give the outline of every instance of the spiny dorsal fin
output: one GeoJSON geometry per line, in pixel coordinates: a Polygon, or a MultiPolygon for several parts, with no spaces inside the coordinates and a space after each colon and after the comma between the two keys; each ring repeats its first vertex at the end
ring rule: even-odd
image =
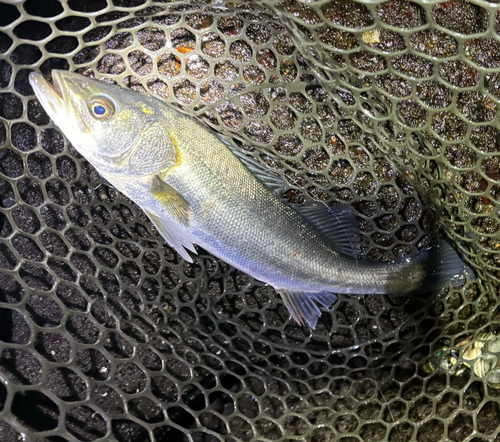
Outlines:
{"type": "Polygon", "coordinates": [[[357,258],[361,257],[361,241],[359,225],[353,213],[353,209],[349,206],[329,207],[325,204],[320,202],[307,204],[302,206],[290,203],[287,199],[282,196],[285,189],[285,185],[282,179],[274,173],[268,170],[254,159],[247,156],[233,145],[222,138],[220,138],[232,152],[266,188],[277,195],[281,200],[285,204],[296,210],[299,214],[316,228],[323,240],[335,250],[352,257],[357,258]]]}
{"type": "Polygon", "coordinates": [[[255,159],[246,155],[235,146],[221,137],[219,138],[231,151],[240,161],[266,188],[280,197],[285,188],[284,182],[278,175],[267,169],[263,166],[255,159]]]}
{"type": "Polygon", "coordinates": [[[299,325],[303,325],[305,321],[313,330],[317,326],[318,319],[321,315],[321,311],[314,301],[326,308],[329,308],[338,297],[332,293],[324,292],[311,293],[297,292],[286,290],[279,290],[278,292],[281,296],[292,317],[299,325]]]}

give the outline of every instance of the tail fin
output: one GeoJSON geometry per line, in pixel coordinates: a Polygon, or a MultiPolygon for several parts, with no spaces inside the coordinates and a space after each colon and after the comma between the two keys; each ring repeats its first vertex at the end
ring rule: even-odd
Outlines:
{"type": "MultiPolygon", "coordinates": [[[[452,286],[463,285],[467,279],[475,279],[476,277],[472,269],[464,263],[457,251],[445,241],[429,251],[423,252],[414,257],[405,259],[390,265],[395,267],[393,273],[395,277],[388,281],[387,292],[391,294],[428,293],[441,289],[446,282],[451,282],[452,286]]],[[[330,307],[338,297],[332,293],[326,292],[306,292],[281,289],[277,291],[281,296],[293,319],[300,325],[307,324],[310,328],[315,329],[321,313],[317,303],[326,308],[330,307]]]]}
{"type": "Polygon", "coordinates": [[[416,258],[411,260],[419,263],[425,273],[422,285],[419,292],[429,292],[441,289],[446,282],[450,282],[452,286],[459,286],[465,284],[467,277],[474,280],[476,277],[472,269],[462,259],[458,252],[446,241],[442,241],[440,244],[429,251],[421,253],[416,258]]]}

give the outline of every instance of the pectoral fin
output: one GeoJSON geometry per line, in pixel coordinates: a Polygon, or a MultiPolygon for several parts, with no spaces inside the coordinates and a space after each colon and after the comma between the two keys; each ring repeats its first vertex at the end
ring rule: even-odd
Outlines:
{"type": "Polygon", "coordinates": [[[193,212],[188,202],[171,186],[160,179],[157,175],[153,181],[153,185],[151,189],[151,193],[162,205],[173,219],[187,227],[189,224],[193,216],[193,212]]]}
{"type": "Polygon", "coordinates": [[[162,218],[154,214],[147,210],[144,210],[160,233],[171,247],[173,247],[187,262],[193,262],[188,250],[196,254],[196,251],[191,240],[182,226],[188,227],[193,217],[193,211],[188,203],[179,192],[176,191],[173,187],[161,180],[160,176],[156,176],[151,189],[151,193],[163,207],[170,217],[175,220],[178,224],[162,218]]]}

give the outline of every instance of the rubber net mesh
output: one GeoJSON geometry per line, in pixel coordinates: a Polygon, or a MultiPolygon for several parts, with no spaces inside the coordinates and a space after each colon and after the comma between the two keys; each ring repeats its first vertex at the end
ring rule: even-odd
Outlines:
{"type": "Polygon", "coordinates": [[[31,0],[0,4],[0,441],[234,442],[239,441],[473,441],[500,440],[500,352],[498,284],[500,277],[500,130],[500,18],[498,5],[484,1],[413,2],[405,1],[243,1],[31,0]],[[321,318],[315,331],[296,326],[276,292],[204,252],[189,265],[167,246],[140,209],[108,184],[73,148],[41,108],[26,78],[33,69],[49,76],[52,68],[73,70],[178,104],[287,180],[287,197],[296,203],[309,199],[353,205],[361,222],[365,258],[388,261],[432,246],[438,228],[468,253],[479,278],[458,289],[447,288],[429,297],[343,296],[321,318]]]}

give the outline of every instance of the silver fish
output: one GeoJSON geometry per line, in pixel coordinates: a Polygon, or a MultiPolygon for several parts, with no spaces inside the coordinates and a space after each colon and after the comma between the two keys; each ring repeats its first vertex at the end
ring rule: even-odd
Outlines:
{"type": "Polygon", "coordinates": [[[192,118],[154,97],[140,94],[73,73],[54,70],[52,74],[53,86],[37,73],[31,73],[29,79],[40,103],[77,150],[95,167],[102,176],[141,207],[168,243],[186,260],[192,262],[191,253],[196,254],[194,243],[238,269],[274,287],[281,295],[293,318],[301,325],[305,322],[314,329],[321,312],[314,301],[328,309],[337,298],[333,293],[358,294],[402,294],[418,291],[425,280],[426,287],[438,286],[451,277],[459,274],[464,265],[456,255],[449,263],[449,252],[436,253],[429,266],[423,260],[380,263],[356,259],[341,252],[356,249],[357,235],[350,211],[337,211],[321,205],[303,209],[289,207],[277,193],[281,180],[253,160],[247,158],[192,118]]]}

